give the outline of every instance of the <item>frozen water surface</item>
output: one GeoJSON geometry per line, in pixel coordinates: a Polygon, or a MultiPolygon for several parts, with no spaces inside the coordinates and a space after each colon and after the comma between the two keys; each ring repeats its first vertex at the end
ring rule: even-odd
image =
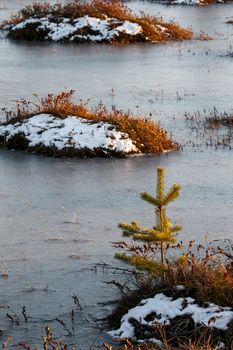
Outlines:
{"type": "MultiPolygon", "coordinates": [[[[94,326],[89,312],[98,317],[106,315],[108,306],[102,307],[97,303],[112,298],[112,289],[101,282],[111,277],[100,272],[96,274],[90,270],[93,263],[103,261],[116,264],[113,260],[114,250],[110,243],[121,238],[117,223],[122,220],[140,219],[143,224],[149,225],[153,219],[153,210],[140,200],[138,194],[142,191],[153,191],[155,183],[155,166],[160,165],[167,167],[167,183],[179,182],[182,186],[182,195],[169,209],[171,220],[183,224],[184,230],[180,238],[186,241],[193,238],[202,242],[206,234],[212,239],[232,238],[233,154],[230,150],[198,149],[185,146],[182,152],[155,157],[137,157],[126,159],[54,159],[17,152],[0,151],[0,234],[1,238],[0,253],[0,267],[9,273],[8,279],[0,279],[1,306],[8,306],[12,309],[0,308],[1,329],[5,331],[2,341],[6,335],[12,335],[15,342],[25,340],[31,344],[40,343],[45,319],[59,318],[65,321],[68,328],[72,328],[70,313],[74,305],[71,295],[77,294],[84,308],[83,312],[75,308],[75,335],[66,339],[69,344],[77,343],[79,349],[89,349],[99,332],[94,326]],[[6,313],[20,315],[20,327],[12,323],[6,313]],[[32,317],[26,326],[21,312],[24,304],[28,315],[32,317]]],[[[45,95],[49,92],[55,93],[65,88],[77,90],[77,98],[90,98],[93,105],[101,100],[108,106],[114,105],[125,110],[130,109],[136,113],[146,115],[150,113],[172,132],[177,141],[185,142],[191,135],[184,121],[183,113],[216,107],[220,110],[230,111],[232,107],[233,75],[233,58],[226,55],[232,43],[233,27],[225,23],[227,19],[233,17],[233,5],[216,5],[208,7],[167,6],[141,1],[131,1],[129,5],[137,11],[141,8],[152,14],[160,13],[166,18],[174,18],[186,26],[191,25],[196,33],[202,30],[214,37],[212,41],[175,42],[160,46],[154,45],[73,45],[15,42],[5,39],[0,40],[0,107],[10,106],[13,100],[20,97],[31,99],[32,94],[45,95]]],[[[11,1],[1,0],[0,19],[9,18],[10,13],[23,6],[27,1],[11,1]]],[[[55,320],[51,325],[58,336],[67,334],[55,320]]]]}

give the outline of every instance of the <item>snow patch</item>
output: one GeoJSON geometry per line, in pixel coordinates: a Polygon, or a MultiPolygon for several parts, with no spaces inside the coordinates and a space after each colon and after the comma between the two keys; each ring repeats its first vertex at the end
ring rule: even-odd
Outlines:
{"type": "MultiPolygon", "coordinates": [[[[173,0],[175,1],[171,0],[173,1],[168,1],[168,3],[177,5],[208,5],[208,3],[204,3],[203,0],[173,0]]],[[[226,2],[228,1],[225,0],[216,0],[215,3],[220,3],[218,4],[226,2]]]]}
{"type": "Polygon", "coordinates": [[[71,116],[61,119],[48,114],[39,114],[19,123],[4,125],[0,125],[0,136],[3,136],[7,141],[17,134],[24,134],[26,139],[29,141],[29,147],[33,147],[39,145],[43,145],[47,147],[54,147],[59,150],[66,148],[84,149],[85,148],[92,150],[100,148],[108,152],[112,151],[126,154],[135,153],[140,153],[127,134],[116,130],[115,126],[104,122],[93,123],[84,119],[71,116]]]}
{"type": "Polygon", "coordinates": [[[196,325],[204,325],[212,328],[216,328],[222,330],[227,330],[229,324],[233,319],[233,311],[231,308],[223,307],[213,304],[209,304],[205,307],[201,307],[195,303],[194,299],[189,297],[183,298],[173,299],[164,295],[162,292],[153,298],[142,300],[140,304],[134,308],[130,309],[126,315],[124,315],[121,321],[121,327],[117,330],[110,331],[109,334],[115,338],[129,338],[135,340],[139,339],[135,339],[134,328],[129,319],[134,319],[144,325],[152,325],[158,323],[168,325],[170,324],[171,320],[178,316],[182,316],[187,315],[191,316],[196,325]],[[152,313],[153,315],[153,321],[146,322],[145,318],[152,313]]]}
{"type": "Polygon", "coordinates": [[[175,288],[177,291],[182,291],[186,290],[186,287],[182,285],[176,285],[175,288]]]}
{"type": "Polygon", "coordinates": [[[199,0],[174,0],[176,1],[172,2],[172,4],[183,5],[201,5],[201,1],[199,0]]]}
{"type": "Polygon", "coordinates": [[[136,23],[132,23],[128,21],[124,21],[124,23],[120,26],[119,26],[115,29],[118,30],[118,31],[126,33],[126,34],[135,35],[141,32],[142,29],[141,26],[136,23]]]}

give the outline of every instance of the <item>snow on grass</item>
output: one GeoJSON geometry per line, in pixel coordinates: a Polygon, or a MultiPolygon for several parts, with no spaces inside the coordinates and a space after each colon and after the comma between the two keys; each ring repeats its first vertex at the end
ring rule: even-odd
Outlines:
{"type": "Polygon", "coordinates": [[[16,25],[8,25],[4,28],[12,30],[10,31],[20,30],[25,28],[31,24],[37,25],[37,31],[41,30],[48,32],[44,40],[61,41],[67,40],[71,42],[77,39],[87,40],[95,42],[106,41],[111,41],[114,37],[118,37],[120,33],[124,33],[128,35],[134,36],[142,32],[142,28],[139,24],[127,21],[128,20],[122,21],[115,18],[108,18],[102,19],[86,15],[77,19],[73,21],[67,18],[59,18],[59,22],[55,21],[51,18],[47,17],[39,18],[29,18],[21,22],[16,25]],[[83,28],[84,30],[86,34],[81,34],[83,28]],[[87,34],[86,32],[92,33],[94,34],[87,34]]]}
{"type": "Polygon", "coordinates": [[[172,2],[172,4],[183,5],[200,5],[201,3],[201,1],[199,0],[174,0],[176,1],[172,2]]]}
{"type": "Polygon", "coordinates": [[[219,4],[224,3],[230,2],[230,0],[212,0],[214,1],[208,0],[173,0],[167,2],[177,5],[207,5],[217,3],[219,4]]]}
{"type": "Polygon", "coordinates": [[[73,117],[72,116],[61,119],[48,114],[39,114],[23,121],[14,124],[0,125],[0,135],[7,141],[17,134],[23,134],[29,142],[29,147],[32,147],[40,145],[47,147],[54,147],[59,150],[66,148],[83,149],[88,148],[86,149],[94,150],[100,148],[108,152],[116,152],[125,154],[136,153],[140,153],[127,134],[117,131],[114,126],[104,122],[93,123],[81,118],[73,117]]]}
{"type": "MultiPolygon", "coordinates": [[[[128,21],[124,21],[122,25],[117,27],[116,30],[122,32],[123,32],[130,35],[135,35],[141,32],[142,31],[142,27],[139,24],[130,22],[128,21]]],[[[165,29],[164,26],[163,28],[165,29]]]]}
{"type": "Polygon", "coordinates": [[[221,330],[227,330],[229,324],[233,319],[233,310],[230,308],[218,306],[214,304],[207,304],[206,307],[202,307],[196,304],[194,299],[189,297],[175,299],[166,296],[162,293],[161,293],[152,298],[142,300],[139,305],[129,310],[127,314],[123,316],[121,323],[121,327],[117,330],[110,331],[109,334],[115,338],[129,338],[133,340],[139,340],[135,338],[134,327],[130,321],[133,319],[139,322],[143,325],[152,325],[157,323],[169,325],[172,320],[173,319],[178,316],[191,316],[196,325],[203,325],[215,328],[221,330]],[[150,314],[154,314],[154,319],[148,322],[144,319],[150,314]]]}

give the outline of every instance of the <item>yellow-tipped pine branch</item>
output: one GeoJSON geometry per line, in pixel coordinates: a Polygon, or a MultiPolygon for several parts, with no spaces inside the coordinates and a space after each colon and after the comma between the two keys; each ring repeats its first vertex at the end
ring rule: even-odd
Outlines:
{"type": "Polygon", "coordinates": [[[165,197],[162,203],[162,206],[166,206],[171,202],[175,200],[175,199],[179,197],[180,189],[180,185],[176,184],[174,184],[171,188],[168,193],[165,197]]]}

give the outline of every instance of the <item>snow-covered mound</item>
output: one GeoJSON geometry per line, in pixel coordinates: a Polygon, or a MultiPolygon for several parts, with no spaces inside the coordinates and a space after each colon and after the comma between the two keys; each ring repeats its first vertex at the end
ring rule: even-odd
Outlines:
{"type": "Polygon", "coordinates": [[[182,5],[201,5],[201,1],[199,0],[175,0],[171,2],[173,3],[171,4],[182,5]]]}
{"type": "Polygon", "coordinates": [[[160,293],[151,298],[143,300],[139,305],[129,310],[127,314],[121,319],[121,325],[119,329],[108,332],[112,337],[121,339],[126,338],[134,340],[142,340],[149,339],[157,341],[156,336],[155,324],[168,325],[172,325],[176,317],[189,317],[192,319],[193,327],[202,326],[206,326],[221,332],[223,332],[223,337],[226,336],[229,324],[233,322],[233,309],[225,307],[221,307],[214,304],[208,304],[202,307],[197,304],[193,298],[189,297],[184,297],[176,298],[168,297],[162,293],[160,293]]]}
{"type": "Polygon", "coordinates": [[[84,155],[93,155],[98,154],[105,155],[124,155],[136,153],[140,153],[132,141],[127,134],[117,131],[114,125],[103,122],[92,122],[79,118],[70,116],[63,119],[47,114],[40,114],[32,117],[21,122],[17,122],[13,124],[6,124],[0,125],[0,133],[1,145],[9,148],[30,149],[36,152],[39,148],[41,154],[43,149],[45,154],[49,150],[54,150],[54,153],[62,154],[63,150],[68,156],[70,150],[72,154],[82,155],[84,150],[84,155]],[[22,147],[22,143],[27,145],[22,147]]]}
{"type": "MultiPolygon", "coordinates": [[[[135,39],[136,36],[139,41],[148,40],[143,35],[142,27],[139,24],[127,21],[123,21],[115,18],[109,18],[101,19],[86,15],[86,16],[72,20],[68,18],[54,18],[50,16],[39,18],[29,18],[15,25],[9,25],[4,28],[10,31],[8,36],[15,38],[23,33],[25,39],[30,39],[30,35],[33,40],[45,40],[67,42],[104,42],[121,41],[122,34],[135,39]]],[[[166,30],[158,26],[158,30],[166,30]]]]}
{"type": "Polygon", "coordinates": [[[162,42],[169,40],[180,40],[191,39],[192,35],[191,31],[183,29],[179,33],[178,25],[167,24],[160,21],[153,23],[148,22],[145,27],[146,19],[143,20],[144,25],[141,25],[135,21],[123,20],[116,18],[112,18],[105,16],[103,19],[87,15],[74,19],[59,17],[55,17],[49,15],[41,18],[30,17],[16,24],[8,24],[1,27],[7,31],[7,36],[13,39],[38,40],[45,40],[59,42],[81,43],[85,42],[102,43],[110,43],[151,42],[155,43],[162,42]]]}

